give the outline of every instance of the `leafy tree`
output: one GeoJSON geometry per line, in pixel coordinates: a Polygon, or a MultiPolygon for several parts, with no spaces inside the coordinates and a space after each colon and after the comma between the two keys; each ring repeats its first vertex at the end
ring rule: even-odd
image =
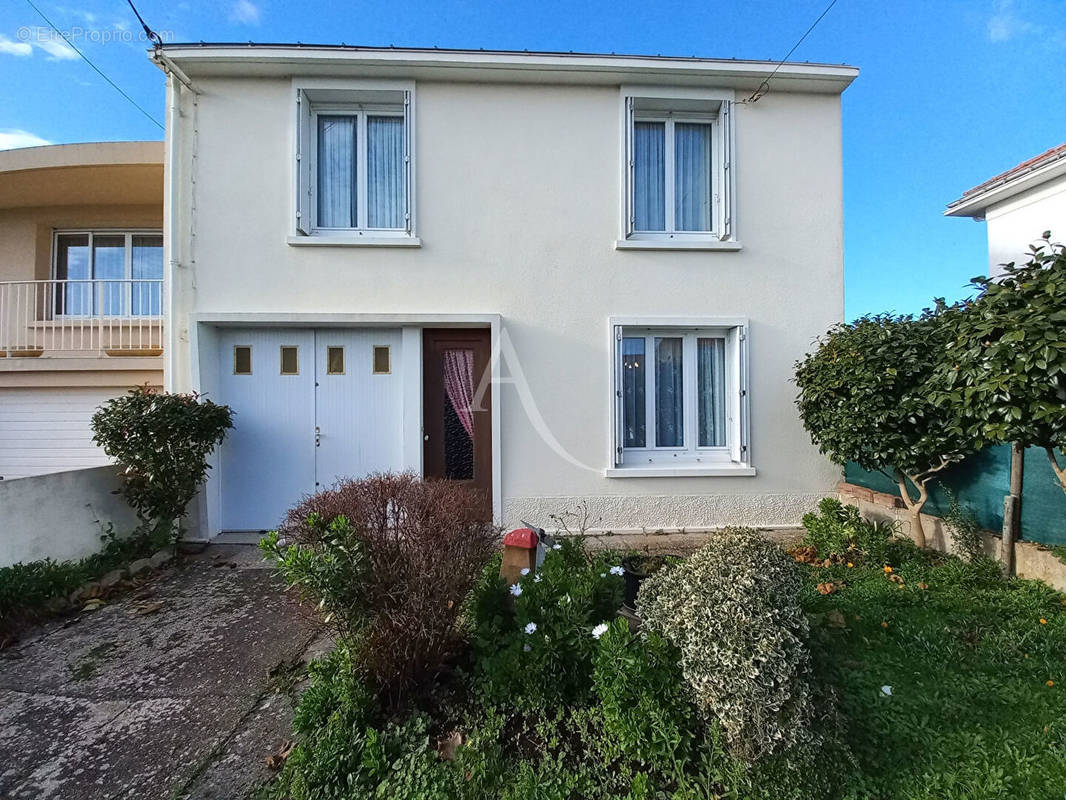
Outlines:
{"type": "Polygon", "coordinates": [[[233,426],[231,411],[227,406],[200,399],[197,394],[175,394],[159,392],[146,386],[134,389],[124,396],[107,401],[94,415],[92,421],[95,442],[122,466],[123,495],[142,520],[168,524],[180,519],[206,476],[209,468],[207,457],[233,426]]]}
{"type": "Polygon", "coordinates": [[[933,376],[944,355],[944,330],[941,321],[943,305],[917,316],[871,315],[834,327],[820,340],[818,349],[796,363],[797,403],[803,423],[820,450],[841,466],[851,461],[870,471],[881,471],[894,480],[912,521],[912,529],[920,546],[925,547],[926,539],[920,515],[928,496],[929,482],[940,472],[973,451],[967,435],[958,426],[953,407],[934,402],[933,376]],[[917,489],[917,498],[912,497],[908,481],[917,489]]]}
{"type": "Polygon", "coordinates": [[[1027,264],[1005,264],[1005,275],[996,279],[975,277],[971,284],[979,290],[975,299],[955,306],[945,318],[949,334],[947,357],[939,372],[945,387],[937,394],[941,408],[958,408],[958,430],[980,445],[1013,443],[1044,448],[1056,476],[1066,492],[1066,464],[1060,465],[1056,451],[1066,449],[1066,252],[1061,244],[1050,244],[1050,232],[1044,232],[1042,245],[1032,246],[1027,264]]]}

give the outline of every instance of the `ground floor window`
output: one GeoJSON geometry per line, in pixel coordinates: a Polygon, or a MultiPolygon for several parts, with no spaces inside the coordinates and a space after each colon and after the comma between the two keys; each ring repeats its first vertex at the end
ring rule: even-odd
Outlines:
{"type": "Polygon", "coordinates": [[[741,324],[696,326],[627,324],[614,326],[616,423],[615,466],[667,467],[689,465],[747,463],[747,449],[743,420],[747,394],[744,361],[746,326],[741,324]]]}

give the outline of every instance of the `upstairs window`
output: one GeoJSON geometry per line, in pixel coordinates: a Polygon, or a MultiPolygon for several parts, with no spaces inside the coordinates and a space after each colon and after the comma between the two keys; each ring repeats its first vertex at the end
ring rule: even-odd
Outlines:
{"type": "Polygon", "coordinates": [[[297,139],[297,180],[296,230],[304,235],[341,236],[408,237],[413,231],[412,194],[410,91],[398,89],[307,89],[297,92],[299,123],[297,139]]]}
{"type": "Polygon", "coordinates": [[[53,313],[60,316],[161,316],[163,284],[163,235],[155,231],[56,231],[53,248],[53,313]]]}
{"type": "Polygon", "coordinates": [[[731,151],[730,100],[722,98],[691,97],[685,98],[628,95],[624,97],[626,150],[624,184],[626,188],[624,228],[626,239],[637,241],[721,241],[729,239],[732,233],[731,188],[731,151]]]}

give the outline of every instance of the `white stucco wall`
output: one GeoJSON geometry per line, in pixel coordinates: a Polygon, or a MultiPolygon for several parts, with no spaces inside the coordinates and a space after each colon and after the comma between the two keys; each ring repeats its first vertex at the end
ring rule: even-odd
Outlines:
{"type": "Polygon", "coordinates": [[[284,241],[291,228],[293,92],[289,78],[196,78],[196,108],[186,93],[178,136],[182,241],[175,242],[174,324],[168,326],[169,384],[176,390],[196,389],[190,351],[189,314],[247,313],[499,314],[545,421],[561,444],[590,470],[575,466],[553,453],[536,432],[511,385],[500,386],[503,521],[542,521],[587,499],[599,528],[704,527],[738,523],[789,525],[833,489],[840,473],[812,447],[793,407],[792,364],[843,312],[841,129],[839,94],[771,92],[753,106],[736,105],[736,226],[741,252],[618,251],[620,177],[619,88],[603,86],[417,82],[416,98],[417,232],[424,244],[418,249],[294,247],[284,241]],[[757,477],[606,478],[611,371],[607,321],[611,315],[712,315],[750,318],[751,450],[757,477]]]}
{"type": "Polygon", "coordinates": [[[986,211],[989,257],[989,274],[994,277],[1002,273],[1001,265],[1008,262],[1023,263],[1027,260],[1030,245],[1036,244],[1044,232],[1050,230],[1052,234],[1052,241],[1066,242],[1066,174],[1014,197],[989,207],[986,211]]]}
{"type": "Polygon", "coordinates": [[[138,524],[137,518],[122,496],[116,493],[121,484],[115,466],[104,466],[0,481],[0,566],[49,558],[59,561],[83,558],[101,550],[101,537],[109,523],[117,535],[128,535],[138,524]]]}

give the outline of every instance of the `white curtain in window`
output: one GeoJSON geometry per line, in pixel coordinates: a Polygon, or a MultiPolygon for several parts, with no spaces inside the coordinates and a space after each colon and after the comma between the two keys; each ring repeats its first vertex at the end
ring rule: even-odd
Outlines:
{"type": "Polygon", "coordinates": [[[698,447],[726,447],[725,354],[725,340],[721,338],[698,338],[697,343],[698,411],[698,426],[699,438],[698,447]]]}
{"type": "Polygon", "coordinates": [[[655,339],[656,360],[655,375],[656,447],[684,447],[683,402],[683,340],[679,337],[664,337],[655,339]]]}
{"type": "Polygon", "coordinates": [[[318,116],[318,181],[317,204],[318,226],[328,228],[357,228],[356,137],[356,116],[318,116]]]}
{"type": "Polygon", "coordinates": [[[125,250],[126,238],[124,234],[94,234],[92,242],[93,258],[93,274],[95,294],[94,311],[110,316],[116,316],[124,314],[125,281],[125,250]]]}
{"type": "Polygon", "coordinates": [[[368,228],[406,228],[406,188],[404,154],[404,119],[398,116],[369,116],[367,120],[367,202],[368,228]]]}
{"type": "Polygon", "coordinates": [[[646,447],[646,413],[645,396],[646,376],[645,353],[645,337],[627,337],[622,340],[622,384],[623,426],[624,432],[623,447],[646,447]]]}
{"type": "Polygon", "coordinates": [[[161,312],[161,283],[157,282],[163,278],[163,238],[157,235],[132,235],[131,271],[131,313],[135,315],[144,315],[159,316],[161,312]]]}
{"type": "Polygon", "coordinates": [[[634,212],[633,229],[639,231],[665,231],[665,124],[661,122],[635,122],[634,127],[633,154],[633,195],[634,212]]]}
{"type": "Polygon", "coordinates": [[[675,205],[676,230],[684,231],[711,231],[711,126],[706,124],[676,123],[674,127],[675,135],[675,205]]]}

